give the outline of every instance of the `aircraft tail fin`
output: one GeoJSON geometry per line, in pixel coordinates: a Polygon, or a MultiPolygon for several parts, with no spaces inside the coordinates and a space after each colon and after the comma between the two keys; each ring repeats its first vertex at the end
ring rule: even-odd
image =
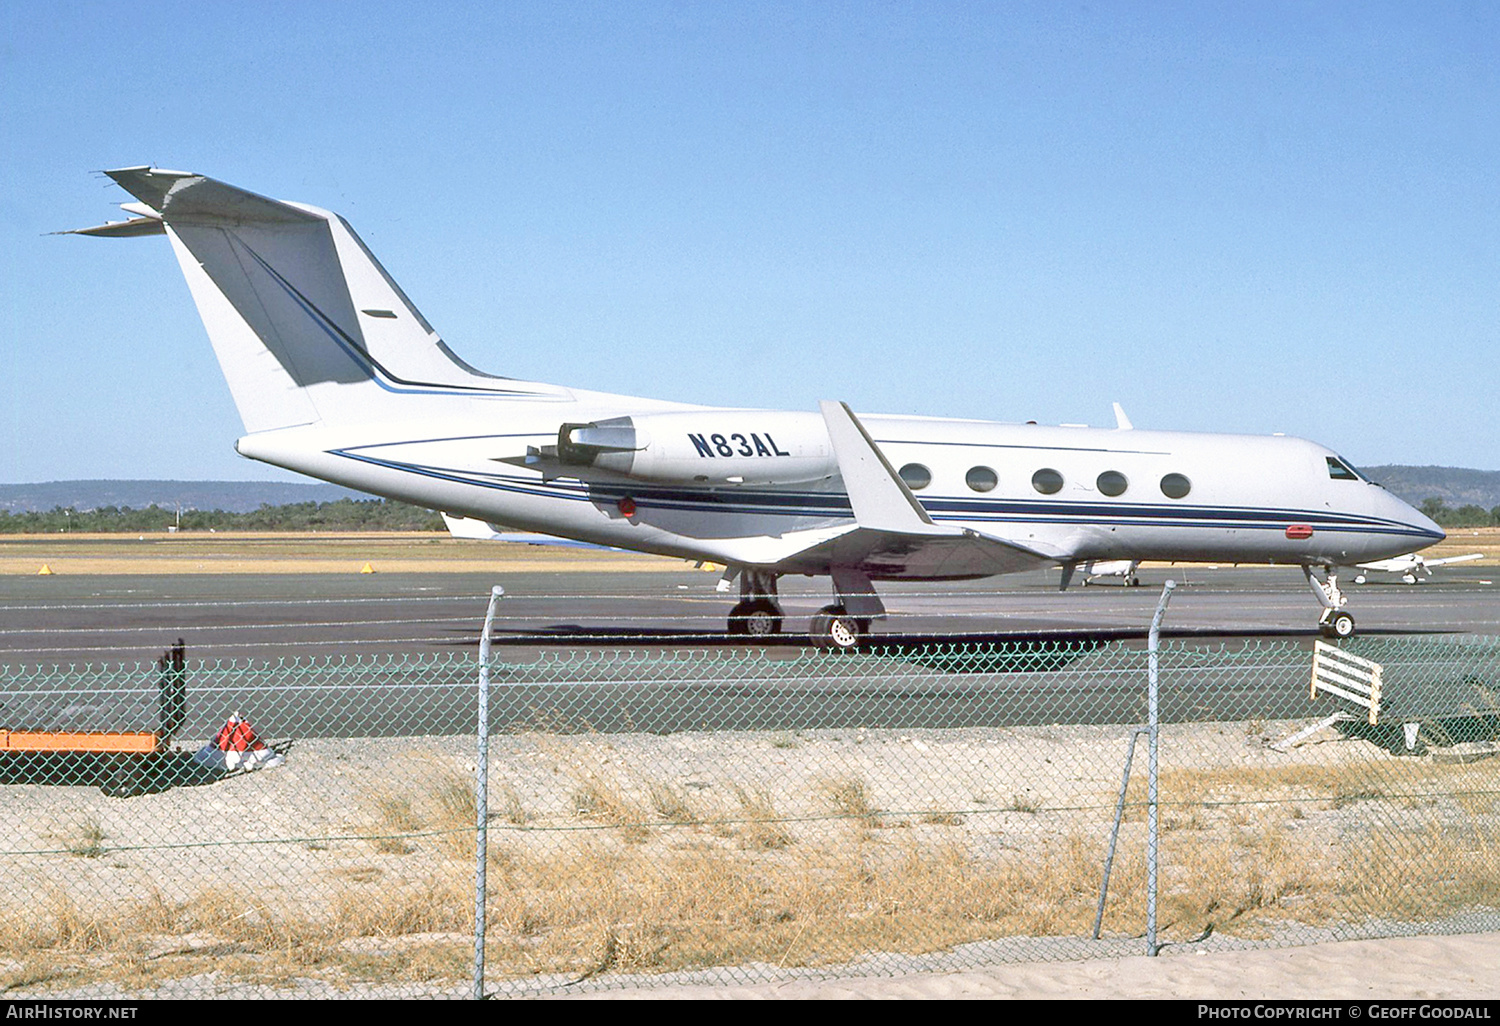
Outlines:
{"type": "Polygon", "coordinates": [[[133,219],[81,230],[73,234],[113,237],[165,233],[170,239],[248,433],[315,422],[347,422],[379,418],[393,397],[424,397],[425,401],[552,397],[563,392],[483,374],[456,357],[340,216],[314,207],[270,199],[200,175],[149,167],[134,167],[105,172],[139,202],[122,205],[133,219]]]}

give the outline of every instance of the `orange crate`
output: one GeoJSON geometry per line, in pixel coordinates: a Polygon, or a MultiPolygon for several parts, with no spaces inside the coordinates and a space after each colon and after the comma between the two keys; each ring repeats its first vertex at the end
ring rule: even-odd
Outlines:
{"type": "Polygon", "coordinates": [[[162,737],[156,733],[134,732],[64,732],[42,731],[0,731],[0,751],[27,752],[65,752],[136,753],[150,754],[157,751],[162,737]]]}

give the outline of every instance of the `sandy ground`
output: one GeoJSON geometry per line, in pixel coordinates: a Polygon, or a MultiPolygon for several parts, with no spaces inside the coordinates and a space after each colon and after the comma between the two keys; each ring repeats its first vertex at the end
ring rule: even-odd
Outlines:
{"type": "Polygon", "coordinates": [[[966,972],[774,983],[739,986],[654,988],[560,996],[594,1000],[932,1000],[973,999],[1090,1000],[1129,999],[1367,1001],[1467,999],[1492,1002],[1500,997],[1500,933],[1343,942],[1276,950],[1202,953],[1062,962],[1022,963],[966,972]]]}
{"type": "Polygon", "coordinates": [[[0,574],[36,575],[40,572],[69,575],[298,574],[358,574],[367,566],[375,573],[550,572],[678,572],[693,565],[685,560],[608,550],[455,539],[448,535],[420,532],[374,532],[354,534],[328,534],[281,532],[187,532],[146,534],[0,535],[0,574]]]}
{"type": "MultiPolygon", "coordinates": [[[[341,895],[375,904],[381,892],[424,877],[437,864],[467,874],[462,859],[420,836],[392,853],[358,837],[379,826],[372,795],[409,793],[419,814],[444,780],[464,779],[471,770],[469,741],[461,738],[405,738],[384,742],[308,738],[289,749],[286,766],[120,801],[91,788],[22,784],[6,787],[12,855],[0,864],[0,889],[40,906],[59,887],[82,903],[109,895],[158,893],[175,902],[216,886],[277,901],[313,902],[341,895]],[[219,847],[217,824],[241,820],[251,812],[258,838],[312,838],[292,845],[219,847]],[[68,851],[82,822],[92,824],[102,853],[90,858],[68,851]]],[[[976,850],[1000,842],[1036,849],[1068,829],[1068,808],[1106,809],[1121,766],[1119,727],[1039,727],[988,730],[571,736],[533,735],[498,737],[492,742],[491,796],[512,792],[539,826],[575,827],[583,822],[571,808],[582,773],[605,780],[628,797],[649,780],[673,782],[704,805],[729,786],[776,787],[787,813],[813,815],[820,782],[833,774],[859,776],[885,810],[972,803],[983,785],[997,804],[1021,806],[1029,793],[1041,808],[967,814],[961,824],[923,826],[907,814],[870,833],[864,850],[875,853],[914,837],[952,832],[976,850]]],[[[1404,937],[1258,949],[1169,947],[1157,959],[1138,955],[1004,964],[965,971],[923,972],[919,963],[862,978],[858,965],[839,979],[794,978],[775,983],[634,985],[630,977],[617,977],[618,986],[575,992],[562,980],[552,993],[522,986],[513,995],[599,999],[1059,998],[1340,999],[1487,998],[1500,995],[1500,934],[1404,937]]],[[[1282,754],[1267,747],[1270,736],[1284,736],[1289,724],[1198,724],[1175,727],[1166,748],[1167,763],[1244,774],[1295,764],[1416,771],[1422,763],[1397,759],[1362,742],[1332,740],[1282,754]]],[[[1284,825],[1304,846],[1345,835],[1373,812],[1356,803],[1316,808],[1284,825]]],[[[365,996],[464,995],[461,981],[432,988],[394,982],[366,985],[365,996]]],[[[168,980],[161,996],[219,996],[218,983],[202,975],[168,980]]],[[[285,982],[267,996],[339,996],[328,984],[285,982]]],[[[60,988],[73,996],[120,997],[142,993],[101,980],[93,986],[60,988]]],[[[1224,825],[1179,826],[1175,834],[1206,843],[1224,825]]],[[[36,986],[12,986],[9,997],[60,993],[38,977],[36,986]]],[[[1465,925],[1432,923],[1430,930],[1482,930],[1490,921],[1472,919],[1465,925]]],[[[679,835],[661,830],[638,851],[675,844],[679,835]]],[[[198,937],[171,932],[160,939],[163,952],[198,937]]],[[[1136,946],[1116,927],[1116,952],[1136,946]]],[[[19,981],[28,971],[19,963],[2,967],[19,981]]],[[[700,843],[715,843],[706,828],[697,830],[700,843]]]]}

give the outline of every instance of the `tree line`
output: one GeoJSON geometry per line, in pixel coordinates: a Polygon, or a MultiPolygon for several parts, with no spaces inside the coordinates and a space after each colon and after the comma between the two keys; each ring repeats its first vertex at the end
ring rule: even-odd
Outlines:
{"type": "Polygon", "coordinates": [[[1422,512],[1443,527],[1477,527],[1500,526],[1500,505],[1488,510],[1476,504],[1468,504],[1455,508],[1447,507],[1441,498],[1433,497],[1423,500],[1420,507],[1422,512]]]}
{"type": "Polygon", "coordinates": [[[250,512],[164,508],[155,504],[142,509],[108,506],[85,510],[59,506],[47,511],[10,512],[0,510],[0,534],[76,532],[161,532],[175,526],[184,531],[443,531],[445,527],[439,513],[416,506],[380,499],[359,500],[346,498],[330,502],[306,502],[277,505],[264,504],[250,512]]]}
{"type": "MultiPolygon", "coordinates": [[[[347,498],[329,502],[306,502],[276,505],[265,504],[250,512],[164,508],[155,504],[142,509],[112,506],[84,510],[59,506],[47,511],[12,512],[0,510],[0,534],[75,532],[159,532],[174,526],[186,531],[439,531],[446,529],[437,512],[412,505],[381,499],[356,500],[347,498]]],[[[1421,502],[1421,511],[1445,528],[1500,526],[1500,505],[1488,510],[1474,503],[1452,508],[1435,496],[1421,502]]]]}

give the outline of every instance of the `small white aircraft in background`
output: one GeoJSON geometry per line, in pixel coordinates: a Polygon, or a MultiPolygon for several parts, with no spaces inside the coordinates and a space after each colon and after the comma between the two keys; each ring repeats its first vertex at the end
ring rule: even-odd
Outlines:
{"type": "Polygon", "coordinates": [[[451,536],[457,539],[493,541],[541,546],[559,546],[599,548],[589,543],[531,532],[510,532],[481,520],[457,516],[447,513],[441,513],[443,520],[451,536]]]}
{"type": "MultiPolygon", "coordinates": [[[[1391,558],[1356,564],[1356,568],[1362,571],[1397,574],[1404,583],[1416,584],[1432,576],[1432,568],[1484,558],[1484,553],[1472,553],[1459,556],[1435,559],[1429,559],[1415,552],[1391,558]]],[[[1353,577],[1356,584],[1367,583],[1367,574],[1361,573],[1353,577]]]]}
{"type": "MultiPolygon", "coordinates": [[[[731,633],[763,635],[783,630],[776,581],[787,573],[830,577],[836,600],[812,618],[810,634],[818,644],[852,648],[885,611],[874,581],[955,581],[1061,565],[1063,589],[1080,566],[1138,560],[1298,565],[1323,609],[1320,630],[1344,638],[1356,629],[1337,581],[1338,567],[1397,557],[1445,538],[1435,522],[1360,474],[1329,448],[1298,438],[1139,430],[1117,409],[1114,429],[863,414],[830,400],[814,411],[719,408],[619,395],[502,377],[475,370],[452,352],[340,216],[317,207],[273,200],[200,175],[144,166],[105,172],[137,200],[122,205],[132,218],[76,232],[101,237],[165,235],[172,244],[244,424],[239,454],[309,476],[499,527],[725,566],[724,587],[738,583],[740,600],[728,614],[731,633]]],[[[735,374],[734,353],[697,353],[708,373],[735,374]]],[[[1004,362],[954,371],[992,374],[1004,402],[1004,362]]]]}

